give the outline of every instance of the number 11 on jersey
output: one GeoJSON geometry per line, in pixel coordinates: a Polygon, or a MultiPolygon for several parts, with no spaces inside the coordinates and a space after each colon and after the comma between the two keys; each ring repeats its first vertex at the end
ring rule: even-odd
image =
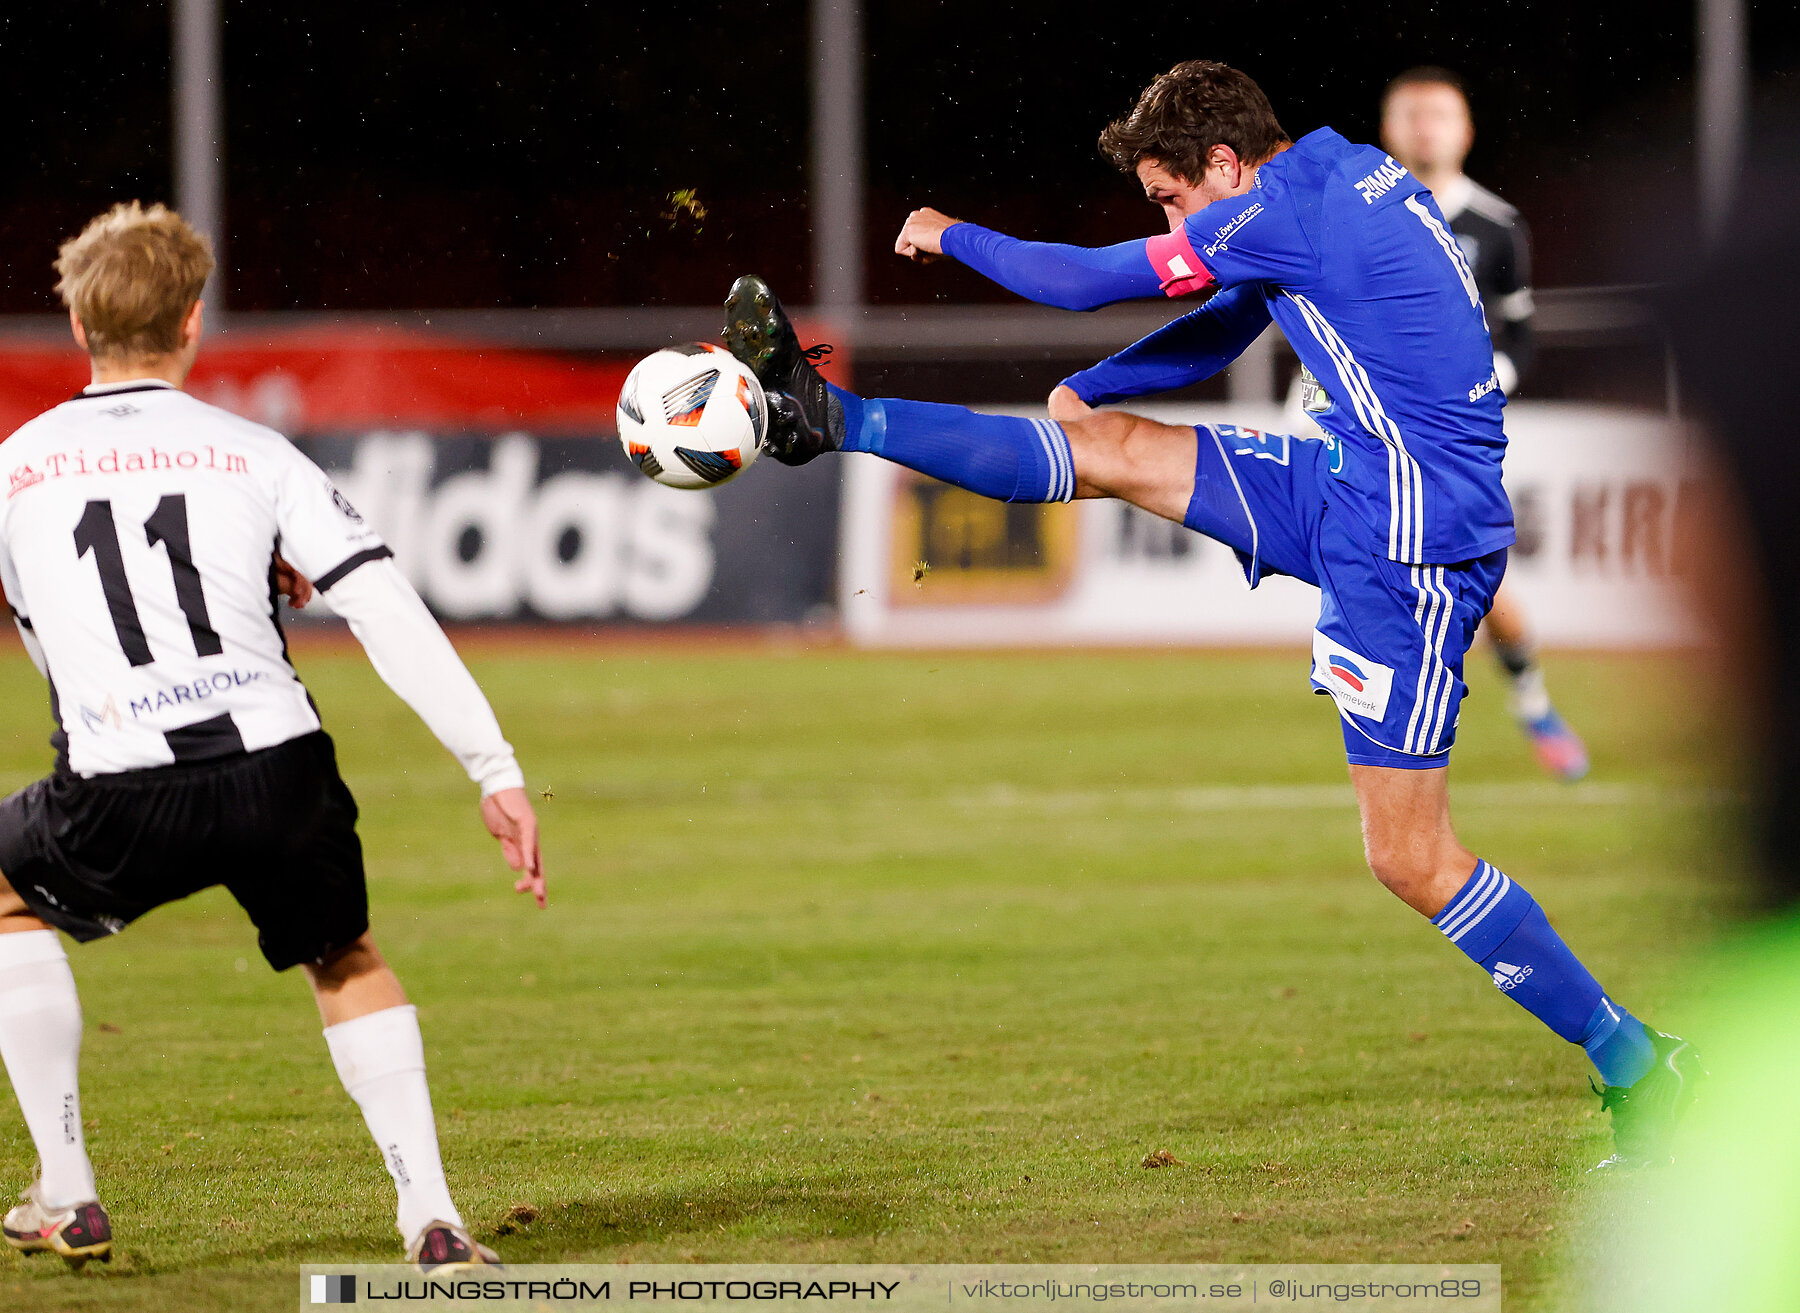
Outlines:
{"type": "MultiPolygon", "coordinates": [[[[73,534],[78,558],[93,554],[115,632],[126,657],[134,668],[154,662],[130,586],[112,507],[109,500],[89,500],[73,534]]],[[[164,496],[143,526],[148,546],[163,545],[168,557],[179,605],[186,619],[197,656],[221,654],[223,645],[210,620],[200,576],[192,560],[185,493],[164,496]]]]}

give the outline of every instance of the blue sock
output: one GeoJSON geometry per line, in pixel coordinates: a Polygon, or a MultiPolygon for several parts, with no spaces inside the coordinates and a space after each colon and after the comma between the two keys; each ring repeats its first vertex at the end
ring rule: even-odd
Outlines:
{"type": "Polygon", "coordinates": [[[1649,1071],[1655,1056],[1643,1023],[1605,997],[1598,983],[1561,940],[1532,896],[1487,862],[1479,862],[1471,878],[1432,922],[1460,949],[1490,974],[1499,988],[1564,1039],[1582,1045],[1607,1085],[1631,1085],[1649,1071]]]}
{"type": "Polygon", "coordinates": [[[1050,421],[978,414],[961,407],[909,401],[864,399],[834,386],[830,390],[843,406],[846,430],[843,450],[871,453],[982,496],[1010,502],[1065,502],[1073,499],[1075,483],[1072,455],[1064,429],[1050,421]]]}

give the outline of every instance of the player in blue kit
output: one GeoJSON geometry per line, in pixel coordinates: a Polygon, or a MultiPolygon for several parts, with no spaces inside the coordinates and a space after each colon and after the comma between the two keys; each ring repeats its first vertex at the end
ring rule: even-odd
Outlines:
{"type": "Polygon", "coordinates": [[[1605,995],[1522,886],[1460,845],[1451,824],[1446,769],[1464,691],[1462,659],[1502,577],[1515,533],[1500,470],[1506,443],[1492,348],[1471,269],[1430,193],[1389,156],[1323,128],[1292,142],[1253,79],[1220,63],[1192,60],[1157,78],[1099,144],[1167,215],[1167,234],[1099,249],[1021,241],[925,208],[908,217],[895,249],[909,258],[953,257],[1028,299],[1072,309],[1213,289],[1200,307],[1056,388],[1046,421],[979,415],[958,407],[862,398],[824,383],[766,283],[740,278],[726,302],[725,344],[756,373],[772,400],[771,455],[796,465],[827,451],[867,451],[986,497],[1028,503],[1115,496],[1230,545],[1253,587],[1265,573],[1286,573],[1321,588],[1310,682],[1336,702],[1372,872],[1492,976],[1498,987],[1595,1062],[1616,1141],[1608,1168],[1669,1161],[1674,1129],[1704,1071],[1686,1041],[1649,1028],[1605,995]],[[1093,407],[1206,379],[1233,359],[1274,319],[1320,386],[1310,407],[1327,437],[1311,441],[1228,426],[1179,427],[1093,407]]]}

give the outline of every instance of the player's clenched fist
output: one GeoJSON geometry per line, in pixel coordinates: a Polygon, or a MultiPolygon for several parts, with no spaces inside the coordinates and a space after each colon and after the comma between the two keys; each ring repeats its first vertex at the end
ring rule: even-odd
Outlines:
{"type": "Polygon", "coordinates": [[[934,209],[928,207],[915,210],[909,215],[895,243],[896,254],[921,262],[943,256],[941,240],[944,231],[959,221],[934,209]]]}
{"type": "Polygon", "coordinates": [[[1070,423],[1078,421],[1093,413],[1092,408],[1072,389],[1064,384],[1059,384],[1048,397],[1047,410],[1050,419],[1058,423],[1070,423]]]}

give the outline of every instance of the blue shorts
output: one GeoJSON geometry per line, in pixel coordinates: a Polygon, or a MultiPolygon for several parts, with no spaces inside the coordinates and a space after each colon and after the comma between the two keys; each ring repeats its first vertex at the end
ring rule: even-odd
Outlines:
{"type": "Polygon", "coordinates": [[[1505,550],[1458,564],[1406,565],[1370,549],[1328,502],[1326,490],[1335,442],[1219,425],[1199,426],[1195,486],[1184,522],[1189,528],[1233,547],[1253,588],[1266,573],[1287,574],[1321,588],[1321,610],[1313,638],[1312,687],[1332,697],[1340,714],[1348,760],[1353,764],[1422,769],[1446,764],[1464,694],[1463,659],[1505,573],[1505,550]]]}

